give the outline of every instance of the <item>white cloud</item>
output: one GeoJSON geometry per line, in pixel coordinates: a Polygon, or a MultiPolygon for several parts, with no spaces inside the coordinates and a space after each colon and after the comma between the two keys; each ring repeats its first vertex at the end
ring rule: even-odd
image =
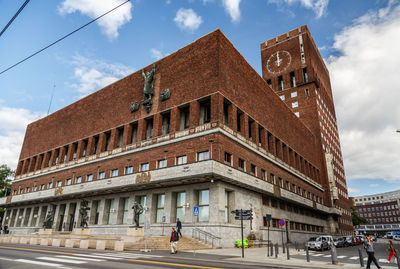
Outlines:
{"type": "Polygon", "coordinates": [[[300,4],[304,7],[313,10],[316,16],[316,18],[320,18],[321,17],[326,13],[329,0],[269,0],[269,3],[273,3],[278,5],[279,7],[283,4],[291,5],[299,3],[300,4]]]}
{"type": "Polygon", "coordinates": [[[360,193],[360,189],[354,188],[348,188],[348,193],[351,194],[356,194],[360,193]]]}
{"type": "Polygon", "coordinates": [[[369,184],[369,187],[373,188],[378,187],[381,185],[379,184],[369,184]]]}
{"type": "Polygon", "coordinates": [[[226,12],[230,15],[232,21],[235,22],[239,21],[240,17],[240,12],[239,5],[241,0],[222,0],[222,2],[226,12]]]}
{"type": "Polygon", "coordinates": [[[188,30],[193,31],[197,30],[202,23],[203,22],[202,17],[197,15],[192,9],[188,9],[180,8],[177,12],[174,21],[177,25],[177,26],[183,30],[188,30]]]}
{"type": "Polygon", "coordinates": [[[26,127],[29,123],[42,117],[46,115],[44,113],[36,112],[32,112],[26,109],[6,107],[3,102],[0,102],[0,164],[6,164],[13,169],[16,169],[17,164],[25,133],[26,127]]]}
{"type": "MultiPolygon", "coordinates": [[[[59,14],[70,14],[75,12],[79,12],[93,19],[114,8],[125,1],[121,0],[64,0],[58,8],[59,14]]],[[[114,10],[100,19],[96,21],[96,22],[107,36],[112,39],[118,37],[118,29],[123,25],[131,20],[132,18],[131,12],[132,6],[131,2],[129,2],[114,10]]]]}
{"type": "Polygon", "coordinates": [[[157,49],[153,48],[151,50],[150,49],[151,57],[157,60],[158,60],[164,57],[161,51],[157,49]]]}
{"type": "Polygon", "coordinates": [[[338,120],[346,173],[348,179],[362,178],[367,179],[380,178],[392,182],[400,182],[400,134],[395,131],[400,128],[400,93],[398,89],[400,56],[398,45],[400,41],[400,6],[390,3],[387,8],[371,12],[359,18],[351,25],[335,36],[334,48],[340,56],[331,56],[328,61],[338,120]]]}
{"type": "Polygon", "coordinates": [[[133,72],[132,68],[121,64],[112,64],[99,60],[94,60],[78,55],[73,57],[72,65],[75,65],[74,72],[74,77],[78,81],[69,85],[74,88],[79,94],[79,97],[83,97],[112,83],[123,77],[124,77],[133,72]]]}

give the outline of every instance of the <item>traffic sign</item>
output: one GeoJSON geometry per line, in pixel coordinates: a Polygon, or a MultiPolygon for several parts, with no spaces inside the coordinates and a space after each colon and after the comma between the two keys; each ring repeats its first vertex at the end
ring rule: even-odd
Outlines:
{"type": "Polygon", "coordinates": [[[270,214],[266,214],[266,220],[268,221],[272,220],[272,215],[270,214]]]}
{"type": "Polygon", "coordinates": [[[285,220],[284,219],[280,219],[279,221],[279,225],[282,226],[286,225],[285,224],[285,220]]]}
{"type": "Polygon", "coordinates": [[[195,206],[193,212],[193,216],[198,216],[199,214],[199,207],[195,206]]]}

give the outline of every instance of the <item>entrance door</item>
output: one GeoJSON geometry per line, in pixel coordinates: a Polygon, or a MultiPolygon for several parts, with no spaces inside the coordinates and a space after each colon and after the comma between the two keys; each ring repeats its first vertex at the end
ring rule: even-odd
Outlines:
{"type": "Polygon", "coordinates": [[[60,215],[59,217],[60,221],[59,219],[60,222],[59,223],[58,231],[62,231],[62,227],[64,222],[64,215],[60,215]]]}
{"type": "Polygon", "coordinates": [[[70,214],[70,222],[68,231],[72,231],[73,230],[74,222],[74,214],[70,214]]]}

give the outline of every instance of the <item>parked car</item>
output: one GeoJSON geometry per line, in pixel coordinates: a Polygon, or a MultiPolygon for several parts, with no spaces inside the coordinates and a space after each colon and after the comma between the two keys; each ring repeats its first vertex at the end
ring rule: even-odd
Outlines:
{"type": "Polygon", "coordinates": [[[344,247],[345,245],[345,241],[343,237],[338,237],[340,238],[335,238],[333,242],[334,242],[335,247],[340,248],[340,247],[344,247]]]}
{"type": "Polygon", "coordinates": [[[393,238],[393,240],[400,241],[400,235],[394,235],[393,238]]]}
{"type": "Polygon", "coordinates": [[[352,236],[347,236],[345,237],[344,237],[347,243],[347,246],[351,246],[355,245],[355,244],[354,240],[352,236]]]}
{"type": "Polygon", "coordinates": [[[330,249],[331,248],[331,244],[333,244],[333,240],[332,236],[330,236],[326,235],[328,236],[324,236],[314,237],[310,238],[308,242],[307,243],[307,247],[310,249],[321,250],[321,251],[330,249]]]}

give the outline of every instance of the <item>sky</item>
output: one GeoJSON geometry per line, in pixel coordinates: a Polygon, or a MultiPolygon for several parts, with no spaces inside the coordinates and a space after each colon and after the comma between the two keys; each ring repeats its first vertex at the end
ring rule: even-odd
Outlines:
{"type": "MultiPolygon", "coordinates": [[[[215,29],[220,29],[256,71],[261,75],[260,43],[303,25],[307,25],[330,73],[349,195],[356,196],[391,191],[400,189],[400,133],[395,132],[400,128],[400,89],[398,85],[400,66],[400,0],[175,0],[132,0],[109,14],[19,65],[0,75],[0,163],[16,168],[27,124],[62,108],[91,93],[172,53],[215,29]]],[[[0,72],[125,1],[122,0],[62,0],[58,1],[36,0],[30,2],[0,38],[0,72]]],[[[24,2],[24,0],[0,0],[0,27],[3,28],[24,2]]]]}

